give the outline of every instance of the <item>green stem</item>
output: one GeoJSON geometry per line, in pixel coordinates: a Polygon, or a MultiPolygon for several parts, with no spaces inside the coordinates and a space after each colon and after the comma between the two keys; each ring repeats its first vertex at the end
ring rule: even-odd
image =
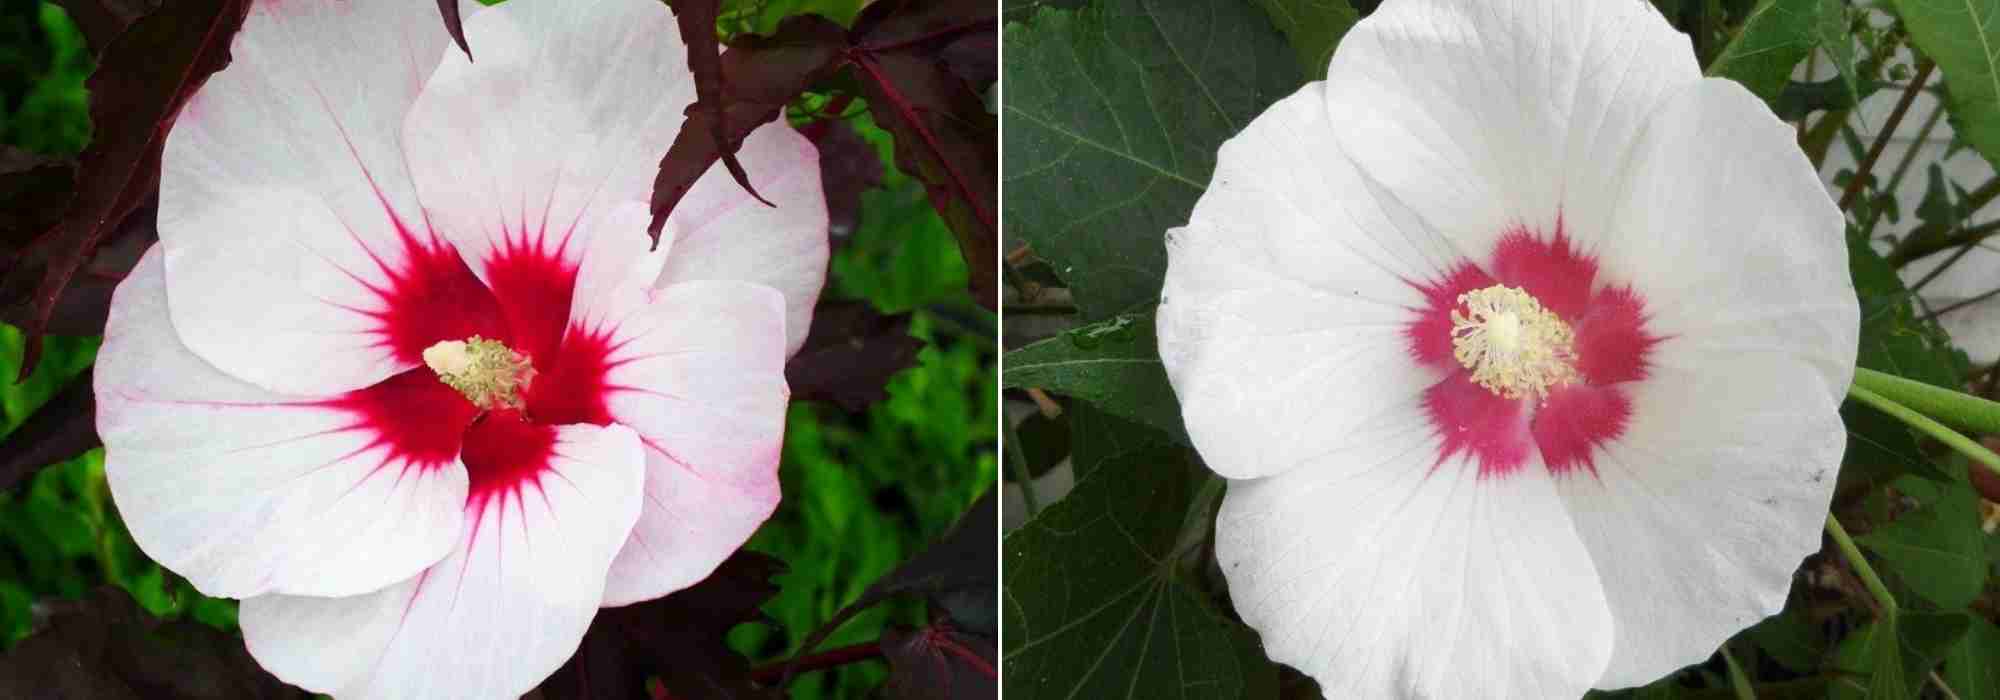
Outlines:
{"type": "Polygon", "coordinates": [[[1755,694],[1747,676],[1739,664],[1729,652],[1726,642],[1719,650],[1726,664],[1729,678],[1737,700],[1755,700],[1755,694]]]}
{"type": "Polygon", "coordinates": [[[1038,513],[1041,508],[1034,484],[1034,479],[1022,453],[1023,449],[1016,427],[1003,417],[1005,433],[1005,444],[1001,447],[1004,457],[1023,498],[1026,514],[1031,518],[1038,513]]]}
{"type": "Polygon", "coordinates": [[[1977,442],[1926,416],[1902,404],[1874,392],[1858,382],[1849,389],[1849,396],[1896,418],[1913,428],[1941,442],[1984,466],[2000,475],[2000,457],[1977,442]]]}
{"type": "Polygon", "coordinates": [[[2000,403],[1969,394],[1864,368],[1857,368],[1854,382],[1871,392],[1954,427],[1976,433],[2000,434],[2000,403]]]}
{"type": "Polygon", "coordinates": [[[1898,604],[1836,517],[1829,513],[1826,520],[1825,529],[1835,542],[1843,556],[1880,606],[1884,620],[1895,620],[1899,611],[1898,604]]]}

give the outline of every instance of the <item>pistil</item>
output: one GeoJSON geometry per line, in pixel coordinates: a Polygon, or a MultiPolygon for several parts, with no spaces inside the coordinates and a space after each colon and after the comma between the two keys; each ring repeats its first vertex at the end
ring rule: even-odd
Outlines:
{"type": "Polygon", "coordinates": [[[522,409],[522,394],[535,374],[529,359],[498,341],[473,336],[463,341],[441,341],[425,349],[422,354],[425,364],[437,374],[440,381],[456,390],[474,405],[485,410],[501,408],[522,409]]]}
{"type": "Polygon", "coordinates": [[[1571,328],[1558,316],[1544,308],[1535,298],[1519,288],[1497,285],[1461,294],[1457,300],[1464,309],[1451,311],[1454,357],[1472,373],[1472,381],[1505,398],[1544,400],[1551,389],[1578,381],[1571,328]]]}

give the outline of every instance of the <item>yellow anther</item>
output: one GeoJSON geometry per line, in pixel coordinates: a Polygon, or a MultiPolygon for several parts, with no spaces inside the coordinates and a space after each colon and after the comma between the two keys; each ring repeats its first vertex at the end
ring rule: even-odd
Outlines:
{"type": "Polygon", "coordinates": [[[442,382],[458,391],[476,406],[489,410],[502,407],[519,409],[523,406],[521,396],[535,373],[528,358],[508,348],[499,341],[474,336],[464,341],[442,341],[425,349],[422,354],[425,364],[436,373],[442,382]]]}
{"type": "Polygon", "coordinates": [[[1531,295],[1518,288],[1497,285],[1459,295],[1458,300],[1465,310],[1452,310],[1454,357],[1471,372],[1473,381],[1505,398],[1545,400],[1550,389],[1577,381],[1572,330],[1561,318],[1541,306],[1531,295]]]}

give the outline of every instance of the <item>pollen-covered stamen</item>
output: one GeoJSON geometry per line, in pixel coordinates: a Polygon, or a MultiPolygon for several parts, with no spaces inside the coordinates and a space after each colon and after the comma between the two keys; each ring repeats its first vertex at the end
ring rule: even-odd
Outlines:
{"type": "Polygon", "coordinates": [[[475,335],[464,341],[441,341],[425,349],[422,356],[427,366],[437,374],[440,381],[455,389],[469,401],[482,409],[523,408],[522,396],[535,373],[529,359],[500,342],[475,335]]]}
{"type": "Polygon", "coordinates": [[[1535,298],[1519,288],[1497,285],[1461,294],[1457,300],[1465,309],[1451,312],[1453,353],[1461,365],[1472,372],[1472,381],[1508,399],[1531,398],[1544,401],[1550,389],[1579,380],[1573,346],[1573,331],[1562,319],[1542,306],[1535,298]]]}

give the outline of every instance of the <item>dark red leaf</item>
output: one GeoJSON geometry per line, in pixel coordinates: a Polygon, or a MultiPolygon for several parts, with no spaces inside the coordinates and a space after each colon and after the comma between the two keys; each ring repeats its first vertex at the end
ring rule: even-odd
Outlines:
{"type": "Polygon", "coordinates": [[[286,685],[262,671],[237,637],[193,622],[164,622],[148,617],[123,590],[108,585],[84,600],[38,603],[36,612],[42,629],[0,657],[0,697],[93,700],[153,699],[166,700],[279,699],[306,698],[311,695],[286,685]]]}
{"type": "Polygon", "coordinates": [[[177,0],[138,20],[104,49],[97,69],[88,82],[94,138],[81,157],[75,192],[52,239],[48,267],[33,299],[34,314],[26,328],[27,346],[21,376],[25,378],[39,360],[41,334],[62,293],[105,236],[157,190],[161,147],[179,109],[210,75],[228,64],[230,43],[249,9],[249,0],[177,0]]]}
{"type": "Polygon", "coordinates": [[[70,459],[101,444],[95,431],[95,414],[91,372],[86,370],[4,439],[6,448],[0,457],[0,490],[6,490],[46,466],[70,459]]]}
{"type": "Polygon", "coordinates": [[[850,57],[858,81],[878,124],[895,135],[897,167],[925,182],[930,199],[955,234],[967,263],[974,298],[989,309],[997,309],[997,164],[998,121],[987,109],[983,93],[997,74],[997,9],[992,2],[977,0],[881,0],[868,6],[856,20],[851,42],[856,46],[850,57]]]}
{"type": "Polygon", "coordinates": [[[985,109],[984,98],[937,57],[918,51],[901,50],[857,55],[855,60],[862,89],[878,124],[896,136],[896,161],[899,168],[923,181],[933,204],[951,228],[966,259],[975,300],[990,309],[997,309],[998,232],[995,214],[997,199],[997,119],[985,109]]]}
{"type": "Polygon", "coordinates": [[[886,686],[886,697],[897,700],[989,700],[998,696],[995,645],[991,639],[967,633],[945,619],[940,619],[920,630],[894,629],[885,632],[880,646],[890,665],[890,676],[886,686]]]}
{"type": "Polygon", "coordinates": [[[787,364],[786,375],[794,399],[832,401],[851,411],[859,411],[886,397],[886,384],[892,376],[911,365],[924,343],[908,335],[909,314],[884,316],[864,302],[828,302],[816,308],[807,338],[800,350],[787,364]]]}
{"type": "Polygon", "coordinates": [[[908,594],[927,596],[936,606],[947,609],[959,627],[992,636],[997,625],[998,565],[998,534],[997,503],[992,491],[969,507],[950,533],[870,586],[857,600],[840,610],[809,637],[800,649],[809,652],[851,617],[892,596],[908,594]]]}
{"type": "Polygon", "coordinates": [[[819,152],[822,181],[828,209],[830,234],[838,241],[854,232],[859,222],[862,192],[881,184],[884,173],[884,167],[873,146],[865,141],[849,123],[839,120],[825,120],[813,123],[816,145],[819,152]]]}
{"type": "Polygon", "coordinates": [[[12,146],[0,145],[0,249],[20,249],[45,232],[58,221],[67,202],[75,178],[76,163],[74,159],[39,155],[12,146]]]}
{"type": "Polygon", "coordinates": [[[720,158],[745,190],[756,196],[734,153],[751,130],[782,115],[783,107],[835,67],[845,46],[845,30],[817,15],[794,16],[785,20],[771,37],[749,37],[720,55],[713,67],[706,64],[699,44],[702,36],[710,48],[717,45],[714,35],[714,0],[676,6],[682,34],[689,44],[690,64],[697,80],[698,100],[687,110],[687,119],[659,165],[651,205],[653,220],[648,231],[656,243],[668,215],[698,179],[720,158]],[[694,24],[705,15],[707,23],[701,32],[694,24]]]}
{"type": "Polygon", "coordinates": [[[158,9],[163,0],[57,0],[57,4],[62,7],[83,35],[86,43],[95,55],[102,55],[105,49],[134,22],[158,9]]]}
{"type": "MultiPolygon", "coordinates": [[[[128,216],[123,224],[103,240],[87,266],[64,291],[47,317],[45,332],[58,335],[97,335],[103,332],[113,291],[147,249],[157,241],[156,206],[149,203],[128,216]]],[[[36,313],[28,301],[28,291],[45,268],[45,257],[32,250],[18,261],[19,267],[0,276],[0,322],[26,327],[36,313]]]]}
{"type": "Polygon", "coordinates": [[[469,61],[472,60],[472,53],[465,37],[460,12],[458,0],[438,0],[438,6],[442,20],[448,33],[466,55],[469,61]]]}
{"type": "Polygon", "coordinates": [[[761,686],[751,679],[748,662],[728,648],[724,635],[739,623],[766,622],[759,608],[779,591],[770,579],[783,571],[783,562],[755,552],[739,551],[706,579],[692,587],[657,600],[600,610],[575,655],[538,689],[547,700],[650,700],[647,680],[657,678],[667,697],[774,700],[784,697],[781,691],[761,686]]]}

